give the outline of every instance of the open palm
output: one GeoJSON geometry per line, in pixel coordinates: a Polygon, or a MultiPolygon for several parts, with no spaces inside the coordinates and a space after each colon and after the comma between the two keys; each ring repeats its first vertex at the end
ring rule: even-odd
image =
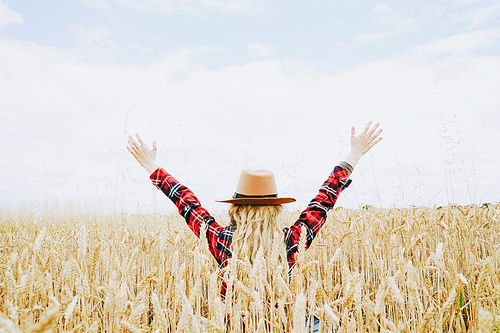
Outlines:
{"type": "Polygon", "coordinates": [[[136,133],[137,140],[132,136],[130,134],[128,141],[129,146],[126,147],[129,152],[131,153],[141,166],[142,166],[150,173],[154,172],[158,167],[155,160],[156,156],[157,146],[156,141],[153,141],[153,145],[152,149],[149,149],[140,136],[136,133]]]}

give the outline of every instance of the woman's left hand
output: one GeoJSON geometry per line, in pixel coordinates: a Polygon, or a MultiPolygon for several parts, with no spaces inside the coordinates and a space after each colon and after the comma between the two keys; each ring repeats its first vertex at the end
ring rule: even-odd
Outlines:
{"type": "Polygon", "coordinates": [[[156,156],[157,146],[156,141],[153,141],[153,148],[151,149],[148,148],[140,136],[137,133],[136,136],[138,141],[135,140],[133,136],[129,135],[127,150],[131,153],[141,166],[143,166],[150,174],[154,172],[158,167],[155,160],[156,156]]]}
{"type": "Polygon", "coordinates": [[[361,133],[356,137],[355,134],[355,129],[353,126],[351,129],[351,150],[361,156],[365,154],[376,144],[382,140],[382,137],[379,137],[383,129],[379,129],[376,131],[380,124],[376,123],[373,127],[371,127],[372,121],[369,121],[361,133]]]}
{"type": "Polygon", "coordinates": [[[355,137],[355,130],[353,126],[351,129],[351,150],[347,157],[346,156],[345,162],[349,163],[353,167],[355,167],[360,158],[365,154],[375,145],[383,139],[380,136],[382,129],[377,129],[379,126],[379,122],[372,127],[371,128],[372,121],[370,121],[359,135],[355,137]]]}

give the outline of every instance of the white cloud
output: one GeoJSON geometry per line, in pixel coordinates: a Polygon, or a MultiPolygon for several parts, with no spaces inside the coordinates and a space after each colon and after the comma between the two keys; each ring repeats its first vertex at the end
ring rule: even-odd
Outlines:
{"type": "Polygon", "coordinates": [[[120,47],[115,41],[112,31],[107,28],[99,27],[73,26],[70,32],[76,42],[73,51],[85,59],[92,62],[111,61],[116,60],[114,59],[122,53],[118,51],[120,47]]]}
{"type": "Polygon", "coordinates": [[[265,58],[270,56],[276,53],[277,49],[274,45],[255,42],[256,43],[252,43],[248,44],[247,49],[250,55],[255,58],[265,58]]]}
{"type": "Polygon", "coordinates": [[[359,42],[372,42],[386,38],[399,32],[399,30],[386,30],[384,31],[380,31],[372,33],[363,34],[356,36],[355,40],[359,42]]]}
{"type": "Polygon", "coordinates": [[[174,10],[181,9],[186,9],[191,7],[191,1],[173,0],[113,0],[117,3],[123,6],[129,7],[133,9],[144,11],[170,12],[174,10]]]}
{"type": "Polygon", "coordinates": [[[453,55],[462,54],[466,54],[476,50],[481,47],[493,44],[500,38],[500,29],[485,29],[456,35],[441,39],[437,39],[427,44],[420,46],[414,48],[411,52],[414,55],[421,58],[429,58],[446,55],[455,54],[453,55]]]}
{"type": "Polygon", "coordinates": [[[408,30],[409,29],[414,26],[414,20],[405,17],[402,12],[387,4],[380,4],[372,8],[372,14],[371,21],[382,24],[388,28],[378,31],[359,35],[355,37],[355,41],[363,43],[368,43],[378,41],[408,30]]]}
{"type": "Polygon", "coordinates": [[[498,23],[498,21],[500,18],[500,4],[496,3],[486,7],[482,7],[476,8],[471,12],[469,22],[469,26],[472,28],[480,28],[486,25],[498,23]]]}
{"type": "MultiPolygon", "coordinates": [[[[80,57],[88,61],[97,63],[108,62],[131,62],[130,59],[133,55],[140,54],[138,55],[151,54],[158,46],[153,43],[144,42],[124,41],[120,40],[120,36],[116,32],[104,27],[73,26],[70,33],[75,42],[72,51],[80,57]]],[[[182,52],[190,56],[218,51],[224,49],[224,47],[202,46],[196,47],[187,47],[180,50],[176,50],[172,53],[182,52]]]]}
{"type": "Polygon", "coordinates": [[[0,0],[0,28],[12,24],[22,24],[23,20],[22,15],[18,13],[9,9],[8,2],[7,0],[0,0]]]}
{"type": "Polygon", "coordinates": [[[426,7],[430,14],[431,13],[436,16],[439,21],[443,24],[464,26],[468,29],[476,29],[493,28],[497,27],[500,17],[500,3],[496,0],[448,0],[442,3],[440,2],[426,7]]]}
{"type": "Polygon", "coordinates": [[[381,4],[376,6],[372,9],[372,13],[373,19],[376,22],[401,28],[412,26],[415,22],[413,20],[405,17],[401,11],[395,9],[391,6],[387,4],[381,4]]]}
{"type": "Polygon", "coordinates": [[[139,11],[168,13],[178,11],[189,14],[198,15],[205,10],[210,9],[227,12],[267,11],[270,7],[268,0],[80,0],[81,2],[98,7],[105,8],[111,2],[139,11]]]}
{"type": "Polygon", "coordinates": [[[269,7],[268,1],[256,0],[200,0],[200,5],[203,7],[212,8],[225,11],[245,11],[249,10],[253,11],[257,10],[261,11],[262,10],[267,10],[269,7]]]}
{"type": "MultiPolygon", "coordinates": [[[[89,64],[67,53],[29,43],[14,42],[4,39],[0,43],[0,111],[0,131],[8,140],[3,152],[7,162],[0,164],[0,202],[30,202],[38,199],[100,202],[108,207],[114,205],[116,192],[119,209],[150,212],[154,201],[161,210],[173,211],[172,205],[158,192],[153,189],[146,174],[124,149],[126,134],[140,132],[148,143],[155,139],[159,142],[158,162],[191,187],[205,206],[211,210],[221,208],[213,200],[228,197],[233,192],[239,173],[243,167],[272,169],[276,173],[280,191],[299,198],[296,209],[303,208],[330,170],[347,152],[350,124],[359,128],[369,119],[380,121],[385,129],[384,141],[356,167],[354,188],[342,194],[339,205],[351,207],[361,204],[379,204],[374,194],[379,189],[384,205],[427,204],[436,193],[441,192],[433,201],[439,204],[446,203],[443,169],[443,150],[439,136],[442,113],[446,121],[452,114],[463,128],[450,134],[461,140],[460,180],[464,171],[480,185],[475,188],[478,198],[494,202],[500,183],[491,177],[500,162],[495,154],[491,154],[491,144],[500,140],[496,127],[500,105],[497,97],[500,57],[455,56],[436,60],[426,58],[428,53],[419,54],[427,61],[416,62],[414,53],[407,57],[392,58],[334,72],[322,72],[297,61],[261,60],[211,71],[192,60],[194,54],[212,49],[182,49],[170,52],[162,59],[147,65],[89,64]],[[450,69],[457,75],[452,77],[442,74],[450,69]]],[[[459,182],[456,195],[460,203],[469,201],[459,182]]]]}
{"type": "Polygon", "coordinates": [[[77,0],[81,3],[88,6],[92,7],[103,8],[107,8],[109,4],[110,3],[106,0],[77,0]]]}
{"type": "Polygon", "coordinates": [[[80,43],[86,44],[87,47],[90,44],[100,44],[104,45],[108,47],[113,44],[112,39],[112,33],[109,29],[105,28],[93,28],[78,26],[73,26],[73,32],[76,37],[80,43]]]}

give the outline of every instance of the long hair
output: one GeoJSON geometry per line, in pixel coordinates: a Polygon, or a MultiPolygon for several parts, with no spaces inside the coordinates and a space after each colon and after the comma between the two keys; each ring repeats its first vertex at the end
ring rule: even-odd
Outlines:
{"type": "Polygon", "coordinates": [[[230,305],[231,321],[229,331],[254,331],[261,330],[261,319],[266,317],[265,327],[268,332],[272,331],[271,324],[285,331],[288,323],[289,305],[293,303],[288,281],[288,266],[283,232],[279,217],[283,207],[279,205],[232,205],[229,210],[230,222],[234,230],[232,244],[232,257],[228,265],[224,270],[224,278],[228,283],[228,292],[226,299],[230,305]],[[240,329],[242,324],[247,329],[240,329]]]}
{"type": "Polygon", "coordinates": [[[277,256],[279,261],[286,266],[286,250],[283,239],[283,231],[278,219],[279,215],[283,209],[282,205],[235,205],[233,204],[229,210],[229,214],[232,226],[235,227],[232,244],[232,252],[234,257],[241,259],[247,258],[253,264],[259,250],[262,251],[263,256],[270,260],[272,256],[277,256]]]}

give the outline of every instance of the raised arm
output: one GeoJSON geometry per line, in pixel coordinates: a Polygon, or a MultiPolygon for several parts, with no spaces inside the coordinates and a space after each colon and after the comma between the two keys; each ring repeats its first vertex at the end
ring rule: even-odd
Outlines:
{"type": "MultiPolygon", "coordinates": [[[[297,250],[302,226],[306,227],[307,235],[306,247],[309,247],[319,231],[326,221],[327,213],[334,205],[340,193],[350,185],[351,181],[348,177],[358,162],[360,158],[382,139],[380,136],[382,129],[377,129],[379,126],[378,122],[371,129],[371,120],[356,138],[354,126],[351,129],[351,150],[343,162],[336,166],[327,179],[320,188],[319,192],[311,201],[308,206],[301,214],[298,220],[287,230],[285,230],[285,239],[289,253],[289,257],[293,255],[297,250]]],[[[289,258],[289,263],[293,262],[292,258],[289,258]]]]}
{"type": "Polygon", "coordinates": [[[200,229],[203,223],[205,224],[205,230],[210,251],[219,262],[222,256],[217,249],[218,238],[223,229],[220,225],[216,223],[214,218],[210,215],[208,211],[202,207],[199,201],[193,192],[179,182],[163,168],[159,168],[155,161],[157,148],[155,140],[153,143],[153,148],[149,149],[139,135],[137,135],[137,141],[131,136],[129,136],[127,149],[134,157],[150,174],[150,178],[153,184],[165,194],[176,206],[180,215],[183,216],[188,226],[198,238],[200,235],[200,229]]]}

